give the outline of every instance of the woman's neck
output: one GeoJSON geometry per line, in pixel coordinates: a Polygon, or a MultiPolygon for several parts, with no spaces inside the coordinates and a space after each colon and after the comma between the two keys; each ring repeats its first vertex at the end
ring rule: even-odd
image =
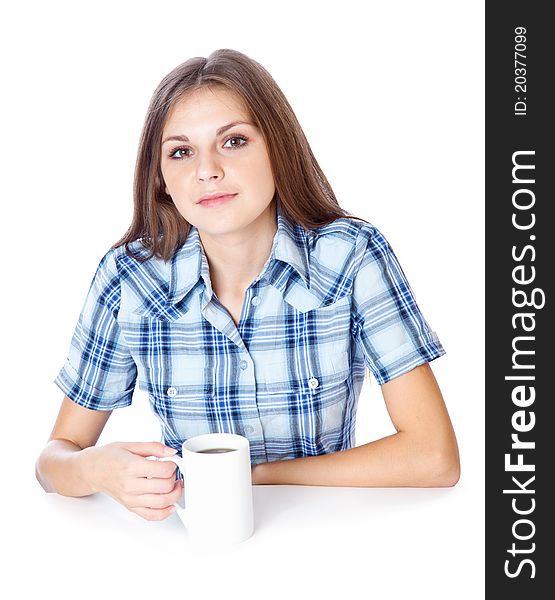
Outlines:
{"type": "Polygon", "coordinates": [[[261,272],[270,254],[277,227],[275,208],[267,212],[269,217],[261,221],[256,229],[249,229],[239,232],[231,240],[231,236],[223,237],[213,237],[200,235],[202,243],[209,266],[212,287],[218,297],[229,296],[243,297],[245,291],[261,272]]]}

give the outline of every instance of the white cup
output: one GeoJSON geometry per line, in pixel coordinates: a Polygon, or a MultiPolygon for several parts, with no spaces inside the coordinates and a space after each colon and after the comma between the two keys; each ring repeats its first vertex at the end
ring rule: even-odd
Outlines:
{"type": "Polygon", "coordinates": [[[212,433],[189,438],[182,446],[182,456],[162,457],[157,460],[175,462],[180,469],[184,479],[184,493],[175,505],[177,513],[187,529],[190,539],[196,542],[211,544],[233,544],[242,542],[252,536],[254,529],[250,447],[248,439],[240,435],[225,433],[212,433]],[[212,453],[202,452],[216,449],[227,449],[232,451],[212,453]],[[184,500],[184,506],[180,503],[184,500]]]}

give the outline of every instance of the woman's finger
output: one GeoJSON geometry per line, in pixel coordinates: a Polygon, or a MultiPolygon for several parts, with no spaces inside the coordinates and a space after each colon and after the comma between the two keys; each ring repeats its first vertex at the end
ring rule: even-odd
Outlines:
{"type": "Polygon", "coordinates": [[[173,505],[166,508],[158,509],[143,507],[135,507],[130,510],[138,515],[143,518],[150,521],[160,521],[168,517],[174,513],[175,509],[173,505]]]}
{"type": "Polygon", "coordinates": [[[176,503],[180,497],[183,487],[181,480],[177,480],[173,488],[169,493],[159,494],[152,494],[148,493],[144,494],[137,494],[133,499],[133,506],[131,508],[143,507],[152,508],[164,508],[176,503]]]}
{"type": "Polygon", "coordinates": [[[177,467],[176,463],[169,461],[159,461],[145,458],[139,456],[135,456],[130,464],[133,475],[137,477],[170,478],[175,472],[177,467]]]}
{"type": "Polygon", "coordinates": [[[159,442],[120,442],[115,444],[141,457],[152,456],[163,457],[175,455],[174,450],[159,442]]]}
{"type": "Polygon", "coordinates": [[[172,477],[166,478],[136,478],[133,483],[134,483],[133,487],[128,492],[138,495],[149,494],[168,494],[174,490],[176,480],[175,473],[172,477]]]}

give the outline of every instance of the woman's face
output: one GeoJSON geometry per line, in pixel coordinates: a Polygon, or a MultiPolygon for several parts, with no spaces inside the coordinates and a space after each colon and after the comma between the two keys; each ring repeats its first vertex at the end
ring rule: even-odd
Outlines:
{"type": "Polygon", "coordinates": [[[191,93],[177,103],[170,112],[163,129],[161,168],[165,184],[165,190],[172,198],[177,209],[184,218],[206,235],[220,235],[253,231],[258,225],[266,224],[266,219],[274,218],[271,203],[275,190],[272,170],[265,142],[259,129],[251,122],[240,98],[225,88],[217,87],[212,89],[204,88],[191,93]],[[235,194],[232,198],[216,205],[198,203],[201,196],[216,192],[223,192],[235,194]]]}

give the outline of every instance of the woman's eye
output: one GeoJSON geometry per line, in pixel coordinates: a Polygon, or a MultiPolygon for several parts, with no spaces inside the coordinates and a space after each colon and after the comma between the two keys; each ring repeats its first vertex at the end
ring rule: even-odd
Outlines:
{"type": "Polygon", "coordinates": [[[182,152],[186,152],[190,150],[187,148],[177,148],[170,156],[170,158],[174,158],[179,159],[183,158],[183,156],[178,154],[182,152]]]}
{"type": "Polygon", "coordinates": [[[224,146],[229,142],[233,141],[233,140],[237,141],[238,140],[242,141],[244,143],[236,143],[229,146],[227,147],[237,148],[246,145],[247,141],[247,140],[244,136],[240,135],[236,135],[229,138],[228,139],[224,145],[224,146]]]}

